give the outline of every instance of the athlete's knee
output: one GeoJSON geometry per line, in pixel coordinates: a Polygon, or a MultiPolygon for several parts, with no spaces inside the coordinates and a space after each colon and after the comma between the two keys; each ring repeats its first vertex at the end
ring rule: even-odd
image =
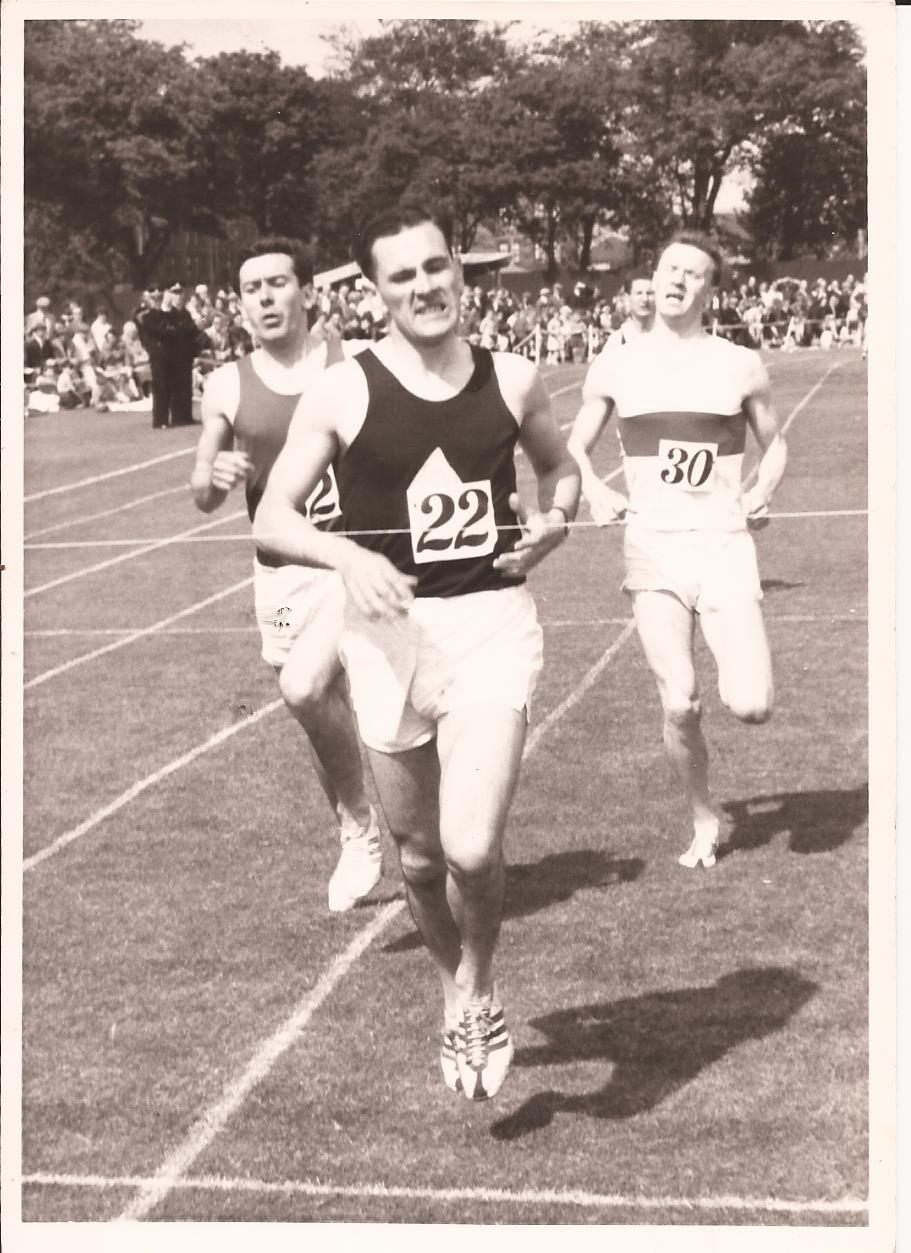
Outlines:
{"type": "Polygon", "coordinates": [[[282,696],[286,704],[293,713],[306,715],[313,712],[323,703],[337,678],[336,673],[324,667],[309,666],[298,660],[292,660],[283,666],[279,675],[279,685],[282,696]]]}
{"type": "Polygon", "coordinates": [[[684,731],[699,724],[702,712],[701,703],[697,693],[684,687],[671,688],[665,686],[661,692],[665,723],[667,727],[680,731],[684,731]]]}
{"type": "Polygon", "coordinates": [[[392,834],[399,842],[399,858],[404,881],[414,887],[427,886],[443,878],[447,871],[446,863],[441,851],[433,851],[410,842],[406,836],[392,834]]]}
{"type": "Polygon", "coordinates": [[[771,716],[773,705],[772,689],[757,692],[729,690],[720,692],[721,698],[726,707],[741,721],[747,724],[760,725],[766,722],[771,716]]]}
{"type": "Polygon", "coordinates": [[[498,841],[450,840],[444,842],[446,864],[449,871],[456,880],[462,882],[487,879],[499,873],[502,867],[502,851],[498,841]]]}

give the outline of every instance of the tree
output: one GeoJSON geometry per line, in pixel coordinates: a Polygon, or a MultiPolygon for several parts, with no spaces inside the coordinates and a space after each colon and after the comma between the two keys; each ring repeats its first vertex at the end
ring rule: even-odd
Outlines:
{"type": "Polygon", "coordinates": [[[546,251],[548,273],[556,272],[558,244],[569,246],[580,269],[588,268],[595,226],[614,221],[621,202],[619,172],[621,152],[616,140],[620,102],[611,79],[604,75],[583,39],[557,40],[529,54],[495,92],[492,107],[501,167],[512,171],[502,190],[508,194],[500,212],[546,251]]]}
{"type": "Polygon", "coordinates": [[[321,98],[305,69],[282,66],[277,52],[252,53],[243,51],[221,54],[198,62],[196,90],[207,97],[207,165],[212,171],[213,202],[221,216],[241,216],[253,219],[259,231],[307,235],[316,197],[310,167],[319,145],[319,122],[316,116],[321,98]]]}
{"type": "Polygon", "coordinates": [[[146,284],[177,227],[218,228],[210,199],[211,181],[205,160],[206,99],[196,93],[194,76],[179,50],[134,38],[135,22],[119,21],[29,21],[25,27],[25,202],[27,223],[41,221],[62,254],[68,252],[73,238],[83,241],[86,250],[113,262],[112,282],[127,276],[137,288],[146,284]]]}
{"type": "Polygon", "coordinates": [[[862,61],[864,53],[855,31],[846,23],[809,23],[787,116],[758,143],[751,163],[756,182],[749,198],[748,221],[760,251],[777,258],[790,259],[809,249],[818,257],[854,239],[867,222],[866,77],[862,61]]]}
{"type": "Polygon", "coordinates": [[[452,218],[456,247],[469,249],[481,221],[496,216],[502,203],[503,170],[496,158],[488,91],[493,76],[510,64],[512,56],[499,27],[487,28],[475,21],[406,20],[383,23],[383,33],[361,40],[344,31],[333,41],[339,60],[333,78],[337,90],[344,83],[355,98],[349,116],[355,129],[340,146],[325,146],[315,160],[316,215],[321,253],[342,260],[363,218],[404,198],[426,201],[452,218]]]}

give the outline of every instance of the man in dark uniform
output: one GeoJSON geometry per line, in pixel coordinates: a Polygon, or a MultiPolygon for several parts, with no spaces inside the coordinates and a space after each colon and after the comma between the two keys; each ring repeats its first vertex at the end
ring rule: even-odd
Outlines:
{"type": "Polygon", "coordinates": [[[504,882],[503,837],[524,747],[529,705],[542,658],[542,635],[524,574],[562,541],[578,504],[579,474],[550,412],[547,395],[533,363],[515,354],[477,349],[458,336],[462,275],[447,233],[431,212],[405,206],[375,219],[359,237],[355,257],[388,311],[389,334],[381,343],[324,372],[302,396],[253,523],[257,544],[283,558],[338,570],[348,594],[341,645],[361,734],[391,833],[397,842],[409,906],[441,977],[444,1005],[440,1061],[446,1086],[476,1100],[495,1095],[508,1072],[513,1046],[494,984],[493,959],[501,921],[504,882]],[[318,530],[299,510],[335,458],[343,523],[354,539],[318,530]],[[516,443],[525,450],[537,479],[539,509],[526,511],[519,505],[513,456],[516,443]]]}
{"type": "MultiPolygon", "coordinates": [[[[184,306],[184,287],[179,281],[168,287],[168,302],[166,306],[155,303],[143,316],[139,325],[141,339],[149,355],[152,379],[153,429],[192,424],[192,368],[197,351],[199,332],[191,316],[184,306]]],[[[152,287],[149,295],[158,294],[152,287]]]]}

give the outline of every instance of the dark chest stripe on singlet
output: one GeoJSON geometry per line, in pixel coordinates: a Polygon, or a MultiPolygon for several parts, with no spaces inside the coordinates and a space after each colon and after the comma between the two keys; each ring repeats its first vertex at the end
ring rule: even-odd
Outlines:
{"type": "Polygon", "coordinates": [[[657,457],[660,441],[667,440],[718,444],[718,457],[742,454],[745,448],[747,419],[743,413],[725,416],[716,414],[684,412],[660,412],[635,415],[619,419],[618,430],[624,455],[628,457],[657,457]]]}

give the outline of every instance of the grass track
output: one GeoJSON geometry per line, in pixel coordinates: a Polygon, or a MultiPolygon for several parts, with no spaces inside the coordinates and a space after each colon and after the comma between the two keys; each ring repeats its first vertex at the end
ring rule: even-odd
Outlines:
{"type": "MultiPolygon", "coordinates": [[[[743,729],[719,709],[705,650],[701,652],[715,788],[726,808],[730,850],[711,875],[682,873],[674,860],[688,839],[660,742],[656,695],[634,637],[626,642],[590,692],[556,724],[525,768],[510,824],[508,905],[497,969],[518,1042],[516,1065],[501,1098],[486,1108],[453,1099],[436,1079],[436,979],[404,913],[342,980],[302,1034],[191,1168],[192,1175],[427,1188],[580,1189],[628,1198],[626,1205],[597,1209],[541,1200],[505,1205],[428,1194],[421,1199],[177,1189],[150,1213],[157,1220],[814,1224],[812,1212],[689,1208],[685,1202],[713,1196],[812,1202],[866,1196],[866,590],[863,518],[774,522],[758,539],[779,699],[769,726],[743,729]],[[681,1198],[680,1207],[639,1204],[647,1196],[681,1198]]],[[[26,876],[24,947],[24,1173],[148,1176],[373,913],[373,906],[331,919],[323,899],[333,855],[323,803],[290,718],[280,710],[170,777],[26,876]]],[[[150,636],[37,687],[26,696],[26,854],[41,848],[140,778],[276,696],[253,633],[214,634],[251,625],[249,588],[184,621],[213,635],[150,636]]],[[[793,462],[776,510],[865,508],[865,376],[856,352],[772,358],[776,400],[783,419],[834,362],[838,367],[788,433],[793,462]]],[[[245,577],[250,567],[245,544],[174,545],[27,600],[26,628],[140,629],[245,577]]],[[[548,650],[534,717],[539,725],[618,635],[629,609],[620,592],[620,532],[583,529],[533,579],[548,650]]],[[[193,441],[194,431],[145,432],[146,415],[47,416],[27,425],[27,493],[141,461],[193,441]],[[58,453],[67,421],[81,426],[75,460],[58,453]]],[[[26,506],[26,532],[181,483],[192,459],[184,457],[26,506]]],[[[23,1189],[26,1219],[113,1219],[131,1200],[128,1190],[34,1185],[23,1189]]],[[[202,519],[179,493],[112,517],[109,535],[148,538],[176,534],[202,519]]],[[[98,646],[99,638],[27,636],[27,677],[98,646]]],[[[33,585],[106,556],[103,549],[28,553],[27,578],[33,585]]],[[[58,538],[95,538],[106,533],[104,520],[68,527],[58,538]]],[[[572,418],[580,394],[568,390],[553,405],[561,422],[572,418]]],[[[600,473],[618,464],[612,433],[598,447],[600,473]]],[[[378,900],[399,893],[391,855],[378,900]]],[[[583,376],[569,367],[547,379],[553,392],[583,376]]],[[[860,1217],[847,1209],[823,1221],[851,1225],[860,1217]]]]}

